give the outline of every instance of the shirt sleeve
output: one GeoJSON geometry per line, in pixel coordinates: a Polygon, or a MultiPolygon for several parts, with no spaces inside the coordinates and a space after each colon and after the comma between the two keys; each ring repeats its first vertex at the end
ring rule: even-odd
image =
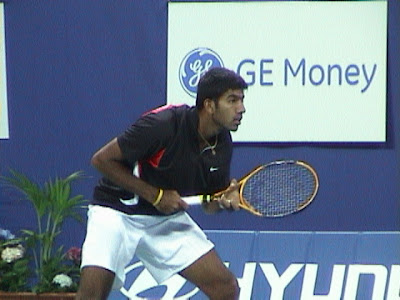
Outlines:
{"type": "Polygon", "coordinates": [[[118,143],[125,159],[131,166],[138,161],[148,159],[163,148],[165,148],[167,144],[171,139],[174,121],[171,118],[171,112],[165,110],[164,112],[147,114],[139,119],[121,135],[117,137],[118,143]]]}

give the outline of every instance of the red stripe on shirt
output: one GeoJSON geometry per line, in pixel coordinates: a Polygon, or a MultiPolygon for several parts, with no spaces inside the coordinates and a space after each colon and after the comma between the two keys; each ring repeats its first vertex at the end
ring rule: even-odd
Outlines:
{"type": "Polygon", "coordinates": [[[178,107],[183,105],[185,104],[172,105],[174,104],[170,104],[168,105],[164,105],[147,112],[143,114],[143,116],[147,115],[151,113],[157,113],[174,107],[178,107]]]}
{"type": "Polygon", "coordinates": [[[167,148],[164,148],[162,149],[152,157],[148,160],[148,162],[152,167],[156,168],[158,167],[164,153],[166,149],[167,148]]]}

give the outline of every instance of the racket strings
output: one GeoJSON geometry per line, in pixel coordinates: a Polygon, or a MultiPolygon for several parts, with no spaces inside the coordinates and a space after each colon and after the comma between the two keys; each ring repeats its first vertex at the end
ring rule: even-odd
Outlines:
{"type": "Polygon", "coordinates": [[[243,190],[243,197],[258,211],[265,216],[282,216],[296,211],[302,208],[312,199],[316,186],[316,180],[313,174],[305,166],[294,164],[278,164],[268,166],[253,175],[246,183],[243,190]]]}

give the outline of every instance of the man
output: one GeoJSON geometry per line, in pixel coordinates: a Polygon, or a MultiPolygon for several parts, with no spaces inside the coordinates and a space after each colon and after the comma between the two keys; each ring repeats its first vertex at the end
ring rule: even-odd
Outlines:
{"type": "Polygon", "coordinates": [[[104,176],[95,189],[92,204],[89,209],[87,235],[83,246],[81,283],[76,299],[106,299],[111,289],[121,287],[125,278],[124,269],[135,254],[159,283],[178,273],[198,287],[211,299],[238,299],[239,290],[236,278],[224,265],[216,253],[213,245],[198,226],[185,211],[189,207],[180,196],[211,193],[228,188],[224,195],[215,202],[203,204],[204,211],[214,213],[222,209],[239,210],[238,183],[229,177],[232,148],[231,131],[237,130],[245,110],[243,102],[246,83],[238,74],[224,68],[212,68],[199,81],[195,107],[181,106],[165,106],[145,114],[123,133],[96,152],[92,158],[92,163],[104,176]]]}

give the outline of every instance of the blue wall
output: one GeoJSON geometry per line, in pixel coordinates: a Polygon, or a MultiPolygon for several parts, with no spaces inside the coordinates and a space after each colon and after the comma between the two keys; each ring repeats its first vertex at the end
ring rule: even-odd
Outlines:
{"type": "MultiPolygon", "coordinates": [[[[23,172],[40,183],[55,175],[64,176],[77,170],[83,170],[89,177],[77,183],[74,191],[90,198],[99,174],[88,164],[92,153],[128,126],[144,111],[165,103],[166,81],[167,1],[97,0],[86,1],[78,0],[31,0],[27,1],[9,0],[5,2],[6,54],[10,140],[0,140],[0,175],[7,175],[10,168],[23,172]]],[[[321,186],[315,202],[301,213],[281,219],[266,219],[254,217],[242,212],[211,216],[204,215],[200,209],[190,209],[191,213],[204,229],[339,231],[392,231],[400,229],[400,122],[399,114],[400,108],[400,40],[400,1],[389,0],[388,31],[388,78],[387,143],[377,144],[241,144],[235,146],[232,170],[232,176],[240,177],[251,167],[260,163],[281,158],[303,159],[310,162],[319,173],[321,186]]],[[[0,186],[0,225],[13,231],[33,226],[33,213],[29,204],[18,200],[17,195],[0,186]]],[[[70,222],[65,238],[72,243],[83,241],[85,226],[70,222]]]]}

